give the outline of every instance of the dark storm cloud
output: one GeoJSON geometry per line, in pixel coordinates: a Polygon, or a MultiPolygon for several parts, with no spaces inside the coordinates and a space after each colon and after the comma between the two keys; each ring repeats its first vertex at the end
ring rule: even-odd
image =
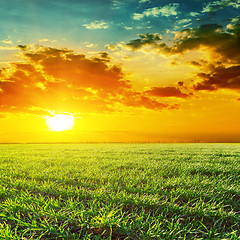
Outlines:
{"type": "Polygon", "coordinates": [[[30,112],[37,113],[46,110],[56,110],[63,109],[68,111],[95,112],[101,112],[118,111],[119,104],[126,107],[142,107],[147,109],[160,110],[165,108],[172,109],[177,108],[177,105],[170,105],[161,103],[152,95],[145,92],[135,91],[130,81],[127,80],[121,68],[111,63],[108,54],[104,52],[100,53],[100,57],[87,58],[84,54],[75,54],[72,50],[41,47],[34,49],[27,47],[20,47],[23,51],[25,62],[21,63],[12,63],[12,66],[7,69],[2,68],[0,72],[0,110],[3,112],[7,111],[16,112],[30,112]]]}

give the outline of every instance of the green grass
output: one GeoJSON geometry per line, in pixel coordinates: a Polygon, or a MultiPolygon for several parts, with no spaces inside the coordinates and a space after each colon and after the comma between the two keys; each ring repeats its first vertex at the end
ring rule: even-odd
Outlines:
{"type": "Polygon", "coordinates": [[[1,144],[0,149],[0,239],[168,239],[239,239],[240,199],[240,144],[68,144],[1,144]]]}

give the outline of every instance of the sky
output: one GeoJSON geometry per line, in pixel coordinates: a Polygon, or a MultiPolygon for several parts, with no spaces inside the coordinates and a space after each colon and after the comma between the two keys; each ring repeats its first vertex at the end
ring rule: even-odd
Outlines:
{"type": "Polygon", "coordinates": [[[219,0],[215,1],[197,0],[130,0],[126,1],[112,0],[9,0],[0,2],[0,86],[0,143],[59,142],[240,142],[240,136],[240,0],[219,0]],[[47,125],[47,119],[58,114],[70,116],[75,123],[72,129],[61,131],[55,131],[47,125]]]}

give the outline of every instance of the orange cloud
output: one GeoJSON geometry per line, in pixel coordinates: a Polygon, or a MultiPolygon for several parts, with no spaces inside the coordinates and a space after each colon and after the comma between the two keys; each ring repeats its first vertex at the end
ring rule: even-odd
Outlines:
{"type": "MultiPolygon", "coordinates": [[[[182,92],[181,91],[179,88],[171,87],[153,87],[149,90],[145,91],[147,93],[152,96],[165,97],[175,97],[184,98],[189,97],[189,95],[182,92]]],[[[181,85],[181,81],[179,84],[181,85]]]]}
{"type": "Polygon", "coordinates": [[[60,110],[76,112],[107,112],[117,110],[116,104],[128,107],[143,107],[147,109],[159,110],[165,108],[176,108],[176,105],[170,106],[171,105],[161,103],[157,100],[151,94],[134,90],[131,82],[125,79],[125,75],[120,67],[112,64],[107,53],[100,53],[100,57],[87,58],[84,54],[75,54],[72,50],[41,47],[32,50],[29,46],[19,46],[23,53],[24,61],[21,63],[12,63],[10,69],[12,70],[7,75],[3,68],[0,77],[0,111],[3,112],[32,112],[37,113],[36,109],[42,109],[42,111],[51,110],[60,110]]]}

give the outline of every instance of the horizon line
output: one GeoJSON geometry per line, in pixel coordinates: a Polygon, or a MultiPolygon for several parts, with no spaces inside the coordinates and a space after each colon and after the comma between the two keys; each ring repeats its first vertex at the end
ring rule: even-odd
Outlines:
{"type": "Polygon", "coordinates": [[[236,144],[240,143],[240,141],[205,141],[198,140],[194,141],[111,141],[88,141],[70,142],[0,142],[0,144],[148,144],[146,143],[152,144],[156,143],[162,144],[187,143],[193,143],[197,144],[206,143],[212,144],[211,143],[221,144],[226,143],[236,143],[236,144]]]}

